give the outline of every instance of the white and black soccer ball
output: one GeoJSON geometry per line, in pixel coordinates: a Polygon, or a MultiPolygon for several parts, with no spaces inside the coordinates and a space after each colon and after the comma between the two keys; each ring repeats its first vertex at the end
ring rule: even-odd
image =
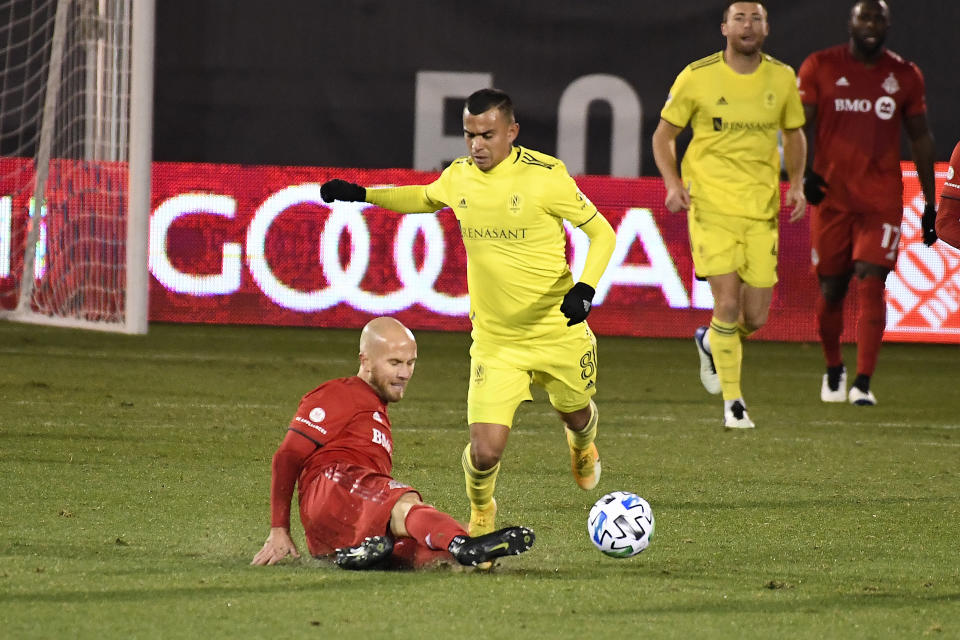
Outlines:
{"type": "Polygon", "coordinates": [[[630,557],[638,554],[647,548],[654,534],[654,515],[648,502],[634,493],[625,491],[616,491],[605,495],[594,504],[588,517],[587,528],[591,540],[600,551],[608,556],[620,558],[630,557]]]}

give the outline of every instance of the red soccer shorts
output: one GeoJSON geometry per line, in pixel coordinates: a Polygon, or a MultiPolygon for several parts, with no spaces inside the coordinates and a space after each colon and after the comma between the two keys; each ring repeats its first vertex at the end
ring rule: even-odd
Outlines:
{"type": "Polygon", "coordinates": [[[893,269],[897,259],[900,236],[901,212],[894,215],[863,214],[813,207],[811,214],[810,230],[811,240],[811,260],[816,274],[825,276],[846,274],[851,271],[853,262],[860,261],[893,269]]]}
{"type": "Polygon", "coordinates": [[[314,556],[330,555],[338,548],[356,545],[368,536],[383,535],[387,533],[392,509],[401,496],[409,492],[419,493],[409,486],[366,468],[350,464],[334,464],[326,467],[300,491],[300,514],[309,551],[314,556]]]}

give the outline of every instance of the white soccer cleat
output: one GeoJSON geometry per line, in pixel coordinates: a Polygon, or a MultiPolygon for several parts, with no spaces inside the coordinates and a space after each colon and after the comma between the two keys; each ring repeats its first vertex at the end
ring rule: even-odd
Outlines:
{"type": "Polygon", "coordinates": [[[703,385],[707,392],[715,395],[721,393],[722,389],[721,383],[715,367],[712,355],[705,347],[703,343],[704,337],[708,331],[708,327],[698,327],[695,332],[694,339],[700,360],[700,378],[703,385]]]}
{"type": "Polygon", "coordinates": [[[854,386],[849,389],[848,399],[851,404],[859,406],[875,406],[877,401],[872,391],[865,392],[855,386],[854,386]]]}
{"type": "Polygon", "coordinates": [[[846,387],[847,377],[845,369],[841,374],[837,388],[833,390],[828,383],[828,374],[823,375],[820,397],[823,403],[843,403],[847,401],[847,394],[846,387]]]}
{"type": "Polygon", "coordinates": [[[742,401],[738,399],[727,405],[725,402],[724,415],[724,427],[728,428],[745,429],[754,428],[755,424],[751,420],[742,401]]]}

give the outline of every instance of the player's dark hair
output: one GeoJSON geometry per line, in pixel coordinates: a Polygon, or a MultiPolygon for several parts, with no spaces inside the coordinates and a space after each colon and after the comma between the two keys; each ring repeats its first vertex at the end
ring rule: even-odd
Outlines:
{"type": "Polygon", "coordinates": [[[465,103],[465,107],[472,115],[479,115],[487,111],[492,108],[496,108],[502,112],[509,122],[514,119],[514,110],[512,101],[508,94],[500,90],[492,88],[485,88],[475,92],[468,97],[465,103]]]}
{"type": "MultiPolygon", "coordinates": [[[[726,2],[722,15],[722,23],[726,22],[728,17],[729,9],[733,4],[741,2],[746,2],[749,0],[734,0],[726,2]]],[[[763,9],[765,14],[769,14],[764,2],[749,2],[752,4],[759,4],[763,9]]]]}

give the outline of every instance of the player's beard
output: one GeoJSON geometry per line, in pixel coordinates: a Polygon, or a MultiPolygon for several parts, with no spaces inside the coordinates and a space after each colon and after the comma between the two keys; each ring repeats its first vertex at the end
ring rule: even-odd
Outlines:
{"type": "Polygon", "coordinates": [[[394,380],[393,376],[381,375],[379,371],[373,368],[371,379],[371,384],[379,397],[386,402],[397,402],[402,399],[405,391],[405,385],[399,388],[391,384],[394,380]]]}
{"type": "Polygon", "coordinates": [[[882,48],[884,46],[886,34],[876,34],[876,41],[873,43],[868,43],[864,36],[855,34],[853,36],[854,45],[863,57],[870,58],[874,57],[882,48]]]}
{"type": "Polygon", "coordinates": [[[735,52],[741,55],[749,57],[754,55],[760,52],[764,41],[763,37],[757,35],[751,43],[743,43],[739,38],[733,39],[732,46],[735,52]]]}

